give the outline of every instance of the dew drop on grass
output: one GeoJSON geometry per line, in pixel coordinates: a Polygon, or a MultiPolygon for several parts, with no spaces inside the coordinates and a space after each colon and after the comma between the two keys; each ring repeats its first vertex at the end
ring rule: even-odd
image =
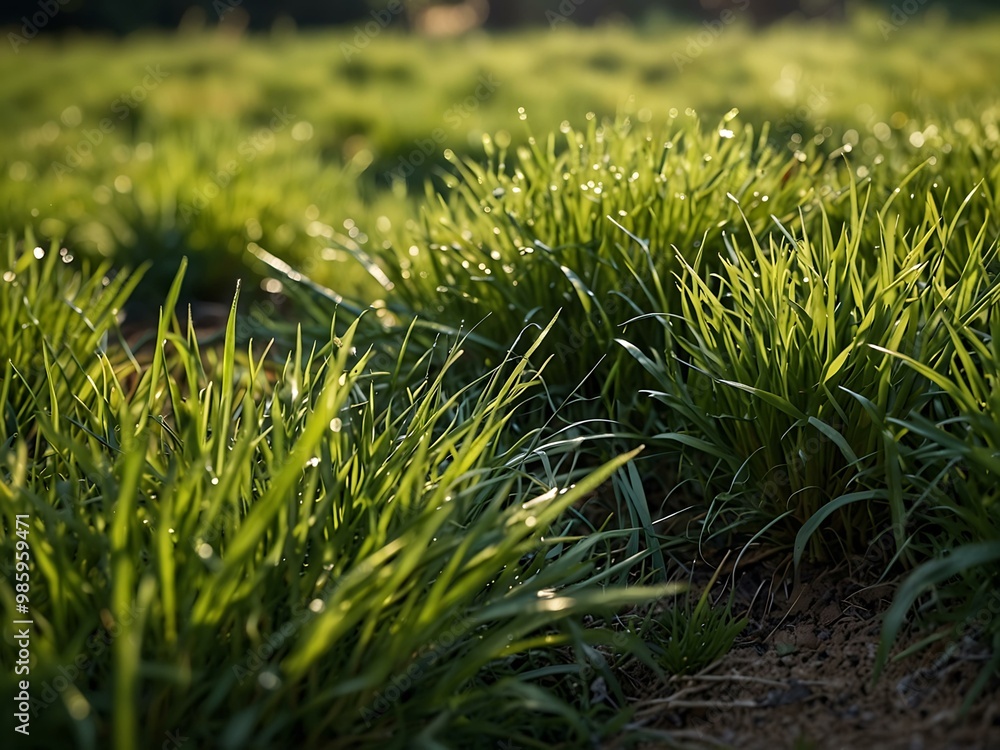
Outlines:
{"type": "Polygon", "coordinates": [[[36,259],[41,259],[44,257],[45,253],[44,249],[40,247],[34,247],[33,254],[36,259]]]}
{"type": "Polygon", "coordinates": [[[70,697],[66,699],[66,703],[67,709],[70,715],[74,720],[81,721],[87,718],[90,713],[90,705],[86,699],[78,692],[74,692],[70,697]]]}
{"type": "Polygon", "coordinates": [[[342,420],[338,417],[331,419],[330,426],[331,431],[335,432],[340,432],[342,428],[343,424],[342,420]]]}
{"type": "Polygon", "coordinates": [[[259,685],[267,690],[275,690],[280,686],[281,681],[273,672],[267,671],[261,673],[258,678],[259,685]]]}

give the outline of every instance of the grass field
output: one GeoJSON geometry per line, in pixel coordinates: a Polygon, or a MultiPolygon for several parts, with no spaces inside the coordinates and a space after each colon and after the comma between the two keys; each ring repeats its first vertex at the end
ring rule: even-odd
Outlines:
{"type": "MultiPolygon", "coordinates": [[[[848,142],[867,169],[881,157],[908,164],[946,143],[945,125],[995,136],[995,26],[981,22],[951,32],[957,42],[942,43],[937,18],[930,14],[915,18],[885,41],[878,16],[859,16],[849,34],[822,26],[777,28],[760,37],[736,21],[715,38],[702,27],[655,27],[639,33],[617,28],[588,33],[565,26],[518,35],[427,42],[385,30],[358,49],[354,31],[244,39],[205,32],[176,37],[139,37],[120,43],[88,39],[71,42],[41,38],[0,59],[8,136],[0,146],[0,161],[6,175],[0,195],[0,219],[15,232],[30,224],[41,237],[70,239],[76,252],[137,263],[153,258],[156,284],[168,285],[181,252],[190,253],[199,293],[225,300],[248,240],[292,261],[348,258],[334,243],[356,226],[364,247],[408,240],[407,222],[416,220],[424,179],[447,165],[445,153],[483,159],[486,134],[512,149],[526,144],[531,134],[543,141],[563,123],[583,129],[589,112],[601,119],[626,110],[636,121],[663,124],[695,110],[707,129],[736,107],[743,123],[772,123],[768,137],[781,153],[801,147],[827,156],[848,142]]],[[[356,264],[331,262],[310,269],[317,280],[367,299],[378,291],[354,275],[356,264]]]]}
{"type": "Polygon", "coordinates": [[[360,44],[353,30],[246,38],[201,30],[124,40],[40,38],[0,60],[0,88],[9,135],[1,141],[0,460],[4,696],[29,703],[30,736],[14,735],[20,746],[269,748],[626,746],[670,734],[634,719],[637,668],[661,681],[711,667],[745,631],[751,615],[727,605],[726,561],[778,554],[788,580],[875,550],[884,555],[877,581],[902,580],[883,616],[879,670],[914,632],[952,644],[969,638],[987,650],[968,703],[995,690],[998,667],[1000,375],[1000,108],[995,89],[1000,22],[948,25],[928,11],[885,39],[878,15],[856,15],[848,26],[698,27],[571,29],[432,42],[384,31],[360,44]],[[16,619],[31,617],[28,672],[20,672],[16,619]],[[201,312],[208,301],[230,311],[213,323],[201,312]]]}

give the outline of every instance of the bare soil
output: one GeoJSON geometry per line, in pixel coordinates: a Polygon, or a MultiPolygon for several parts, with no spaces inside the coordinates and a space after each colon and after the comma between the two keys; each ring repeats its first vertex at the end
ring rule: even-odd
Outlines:
{"type": "MultiPolygon", "coordinates": [[[[1000,682],[994,674],[965,717],[960,715],[962,704],[986,663],[987,651],[970,636],[951,646],[945,638],[901,660],[890,661],[878,681],[872,679],[881,633],[881,618],[891,602],[898,581],[877,583],[883,562],[864,558],[852,559],[834,568],[803,569],[801,585],[791,584],[788,561],[771,559],[757,562],[736,575],[734,613],[746,613],[751,621],[730,654],[698,675],[658,682],[652,673],[629,675],[638,705],[634,721],[664,738],[643,747],[739,748],[777,750],[781,748],[921,750],[1000,749],[1000,682]]],[[[906,633],[893,653],[897,654],[929,636],[927,631],[906,633]]]]}

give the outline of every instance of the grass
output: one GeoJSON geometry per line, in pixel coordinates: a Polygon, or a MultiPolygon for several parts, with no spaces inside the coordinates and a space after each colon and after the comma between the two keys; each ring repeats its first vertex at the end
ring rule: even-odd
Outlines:
{"type": "Polygon", "coordinates": [[[708,603],[711,590],[721,571],[717,570],[694,605],[673,606],[659,615],[651,618],[648,630],[653,639],[652,651],[667,673],[673,675],[687,675],[700,672],[730,651],[736,639],[749,623],[747,619],[734,617],[732,613],[732,600],[724,607],[708,603]]]}
{"type": "MultiPolygon", "coordinates": [[[[354,31],[247,37],[189,29],[174,38],[140,35],[118,42],[94,38],[65,42],[43,35],[0,61],[0,91],[11,136],[1,144],[0,225],[17,237],[30,225],[42,239],[66,238],[77,253],[137,265],[147,259],[157,261],[147,278],[149,288],[168,285],[184,253],[196,271],[187,281],[191,293],[225,300],[246,244],[255,241],[341,293],[373,300],[381,292],[331,239],[347,235],[367,249],[403,235],[415,216],[406,185],[420,198],[422,181],[448,168],[445,152],[482,160],[484,134],[512,148],[527,145],[530,129],[542,142],[564,122],[583,131],[590,111],[599,121],[631,106],[636,121],[659,123],[686,118],[690,109],[712,125],[736,106],[749,124],[771,123],[769,139],[786,158],[809,145],[828,155],[848,144],[866,171],[948,148],[952,134],[996,139],[996,109],[976,106],[992,96],[997,56],[993,20],[951,27],[943,44],[939,18],[927,12],[911,19],[904,32],[883,40],[877,13],[857,15],[848,34],[818,26],[755,32],[737,21],[688,66],[673,60],[699,29],[664,22],[639,33],[618,27],[590,33],[570,26],[516,35],[429,42],[385,31],[349,60],[340,47],[354,31]],[[405,181],[393,176],[407,163],[413,172],[405,181]],[[483,75],[496,82],[475,96],[483,75]],[[271,128],[275,108],[288,117],[271,128]]],[[[976,159],[976,170],[989,169],[984,152],[976,159]]]]}
{"type": "MultiPolygon", "coordinates": [[[[799,564],[833,562],[877,544],[892,551],[883,575],[906,577],[884,622],[881,665],[910,626],[941,625],[925,641],[971,636],[993,647],[973,696],[997,676],[998,408],[1000,111],[988,97],[995,22],[947,30],[955,41],[929,66],[940,32],[917,18],[876,56],[865,46],[877,19],[858,15],[850,35],[816,27],[728,32],[689,69],[674,71],[655,39],[616,30],[460,40],[441,45],[438,60],[417,54],[423,42],[385,34],[357,61],[340,57],[337,34],[255,39],[80,41],[64,59],[40,40],[21,52],[37,64],[4,85],[19,138],[1,144],[0,224],[9,230],[0,276],[0,487],[5,561],[25,541],[31,552],[33,740],[125,749],[161,745],[178,731],[199,746],[424,747],[567,746],[639,740],[619,677],[635,658],[661,676],[701,669],[729,650],[746,621],[705,591],[679,600],[686,562],[767,545],[799,564]],[[60,177],[51,167],[148,63],[171,71],[78,165],[60,177]],[[486,73],[504,82],[441,139],[432,132],[486,73]],[[230,312],[218,338],[207,337],[183,302],[191,296],[226,300],[230,312]],[[141,344],[120,328],[122,313],[151,308],[160,307],[141,344]],[[386,175],[428,137],[436,155],[404,179],[386,175]],[[706,79],[741,75],[746,95],[725,102],[706,79]],[[906,70],[913,86],[903,94],[869,72],[906,70]],[[939,104],[960,69],[965,101],[939,104]],[[439,68],[449,70],[431,101],[418,94],[439,68]],[[822,103],[796,110],[814,86],[833,87],[822,103]],[[611,97],[609,80],[640,94],[633,103],[611,97]],[[565,101],[551,95],[551,79],[565,82],[565,101]],[[270,123],[285,101],[296,117],[270,123]],[[793,35],[813,42],[787,51],[793,35]],[[844,67],[823,71],[834,52],[844,67]]],[[[18,591],[12,565],[0,585],[5,612],[15,612],[18,591]]],[[[3,651],[3,693],[16,693],[9,650],[3,651]]]]}
{"type": "MultiPolygon", "coordinates": [[[[77,664],[77,681],[43,702],[45,720],[31,737],[73,736],[79,747],[146,747],[177,728],[200,744],[212,740],[224,747],[270,747],[280,735],[314,745],[332,732],[345,747],[363,743],[436,745],[444,736],[473,744],[492,734],[533,744],[551,738],[599,736],[607,717],[574,713],[555,691],[545,691],[515,666],[529,656],[538,675],[571,673],[641,648],[637,639],[606,629],[569,627],[572,618],[648,600],[667,590],[606,584],[636,564],[604,553],[621,531],[569,536],[563,513],[633,456],[622,456],[567,485],[547,484],[531,456],[544,449],[533,432],[512,439],[508,425],[538,387],[524,357],[486,373],[476,398],[445,391],[446,370],[462,353],[454,349],[433,378],[420,365],[404,373],[372,372],[354,325],[319,348],[296,347],[282,364],[236,354],[235,311],[217,357],[200,352],[195,332],[174,315],[181,275],[164,303],[153,360],[143,369],[98,351],[64,352],[45,334],[24,297],[43,281],[61,293],[46,317],[59,330],[107,334],[69,303],[116,304],[116,288],[93,300],[55,252],[42,259],[13,252],[8,257],[17,274],[3,285],[14,323],[9,370],[30,371],[37,352],[17,340],[37,336],[49,388],[32,389],[27,378],[5,378],[5,411],[17,420],[4,446],[4,523],[14,529],[14,513],[29,515],[33,590],[49,592],[32,612],[36,622],[34,685],[58,685],[60,665],[77,664]],[[513,721],[522,711],[571,719],[571,726],[513,721]]],[[[6,581],[0,593],[11,612],[15,593],[6,581]]]]}

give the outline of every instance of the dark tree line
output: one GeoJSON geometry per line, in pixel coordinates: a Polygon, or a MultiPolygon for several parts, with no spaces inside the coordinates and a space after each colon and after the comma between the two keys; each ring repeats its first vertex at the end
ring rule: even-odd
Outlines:
{"type": "MultiPolygon", "coordinates": [[[[76,29],[99,30],[121,34],[141,28],[175,28],[192,8],[199,9],[205,22],[211,24],[235,11],[253,29],[268,29],[280,18],[291,18],[300,26],[354,24],[372,20],[372,13],[384,12],[390,6],[406,10],[391,13],[394,23],[406,24],[429,5],[476,4],[478,8],[488,8],[484,23],[488,28],[508,29],[526,25],[552,24],[562,18],[578,25],[590,25],[607,18],[624,17],[640,20],[650,12],[668,13],[679,18],[711,19],[728,9],[743,12],[757,25],[764,26],[791,16],[842,19],[846,0],[338,0],[334,2],[319,0],[285,0],[279,3],[266,0],[157,0],[141,3],[130,0],[7,0],[0,8],[0,25],[15,33],[24,26],[28,31],[76,29]]],[[[871,0],[869,4],[883,7],[890,13],[893,6],[911,3],[944,5],[951,12],[967,15],[1000,9],[1000,0],[975,0],[958,4],[937,0],[871,0]]]]}

